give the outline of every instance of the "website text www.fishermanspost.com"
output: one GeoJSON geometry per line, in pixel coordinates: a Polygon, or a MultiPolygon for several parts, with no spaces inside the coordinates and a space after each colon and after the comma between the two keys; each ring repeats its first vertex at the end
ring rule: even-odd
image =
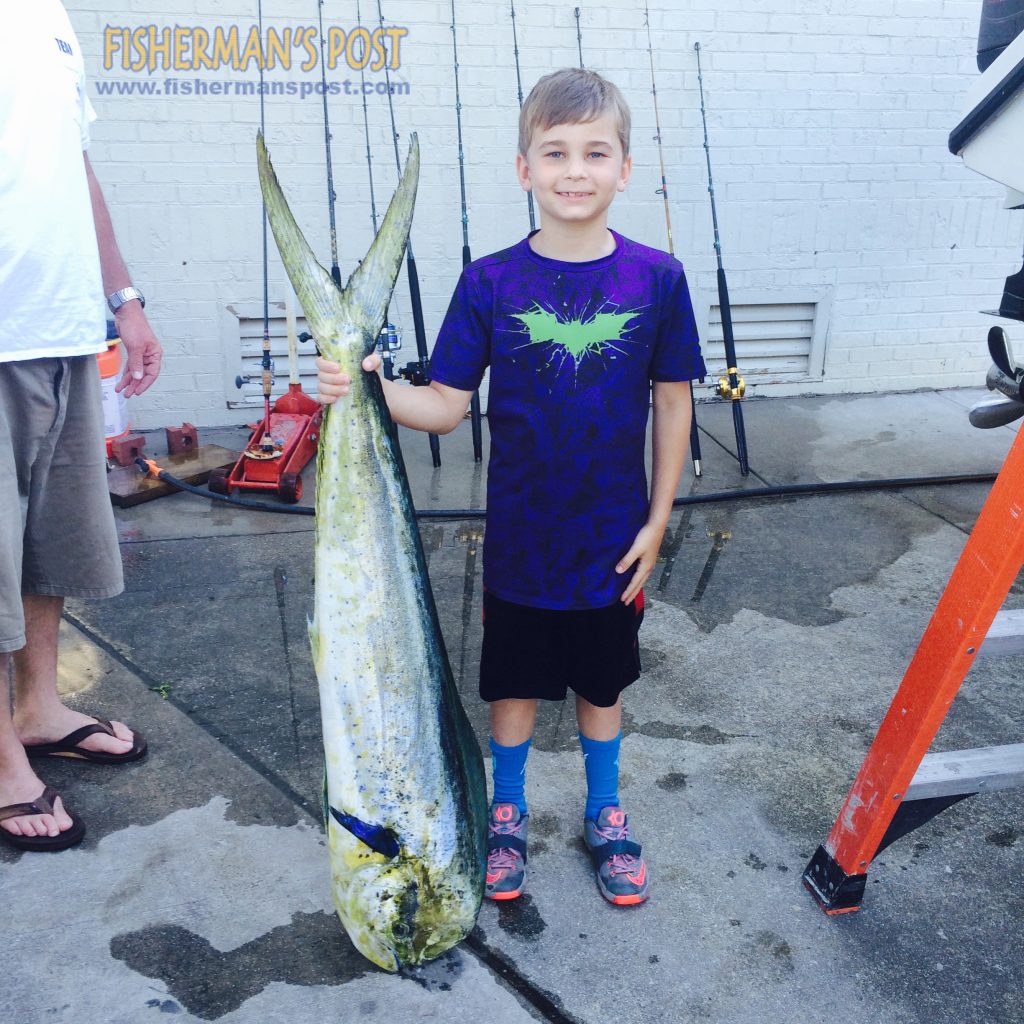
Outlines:
{"type": "Polygon", "coordinates": [[[277,81],[217,80],[167,78],[161,81],[145,80],[100,79],[93,82],[97,96],[172,97],[188,98],[199,97],[285,96],[302,99],[327,96],[348,96],[355,97],[378,95],[404,96],[410,94],[410,83],[406,81],[357,82],[347,79],[340,81],[277,81]]]}

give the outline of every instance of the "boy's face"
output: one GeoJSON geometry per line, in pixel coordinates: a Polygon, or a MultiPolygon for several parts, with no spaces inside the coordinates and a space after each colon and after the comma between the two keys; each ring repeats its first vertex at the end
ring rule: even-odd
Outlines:
{"type": "Polygon", "coordinates": [[[555,125],[548,129],[535,131],[526,156],[517,155],[517,172],[522,188],[533,193],[545,219],[577,224],[587,224],[603,220],[616,193],[625,190],[631,172],[631,157],[624,158],[614,115],[607,113],[590,122],[555,125]]]}

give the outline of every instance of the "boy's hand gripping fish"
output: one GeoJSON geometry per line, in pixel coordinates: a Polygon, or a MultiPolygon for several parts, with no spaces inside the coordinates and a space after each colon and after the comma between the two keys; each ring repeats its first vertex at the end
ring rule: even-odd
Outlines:
{"type": "Polygon", "coordinates": [[[481,753],[457,694],[439,626],[403,462],[378,375],[360,371],[361,360],[374,350],[402,259],[412,220],[419,166],[418,144],[414,135],[403,176],[370,251],[342,291],[318,263],[291,214],[260,136],[257,142],[260,181],[270,223],[287,272],[321,353],[353,371],[348,399],[325,411],[319,451],[316,514],[314,617],[309,631],[320,695],[326,763],[325,812],[335,905],[345,929],[362,954],[388,971],[434,958],[461,941],[472,929],[482,900],[486,855],[486,795],[481,753]]]}

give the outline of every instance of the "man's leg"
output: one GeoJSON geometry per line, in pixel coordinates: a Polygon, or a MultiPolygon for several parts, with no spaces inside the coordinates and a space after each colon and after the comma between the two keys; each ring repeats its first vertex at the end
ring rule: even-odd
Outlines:
{"type": "MultiPolygon", "coordinates": [[[[12,660],[10,654],[0,654],[0,807],[31,802],[38,798],[46,787],[33,771],[13,725],[10,710],[9,676],[12,660]]],[[[31,836],[55,836],[71,827],[72,822],[59,799],[55,804],[55,815],[33,815],[8,819],[0,824],[0,829],[5,829],[14,835],[31,836]]]]}
{"type": "MultiPolygon", "coordinates": [[[[63,598],[37,595],[23,595],[25,622],[26,646],[14,654],[15,670],[15,707],[13,719],[15,731],[22,744],[57,741],[79,728],[93,723],[95,719],[66,707],[60,700],[57,687],[58,641],[63,598]]],[[[81,741],[81,748],[116,754],[126,753],[132,746],[132,732],[120,722],[112,722],[116,736],[97,733],[81,741]]]]}

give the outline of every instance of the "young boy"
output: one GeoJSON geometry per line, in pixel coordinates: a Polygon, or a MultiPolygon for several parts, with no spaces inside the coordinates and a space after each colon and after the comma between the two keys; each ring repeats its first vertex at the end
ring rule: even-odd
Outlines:
{"type": "MultiPolygon", "coordinates": [[[[491,439],[484,555],[484,634],[479,693],[490,705],[494,789],[488,840],[487,897],[498,900],[518,897],[524,885],[528,815],[524,792],[525,766],[539,700],[562,700],[573,689],[588,790],[583,830],[602,895],[614,904],[637,904],[648,898],[650,882],[641,849],[617,795],[622,691],[639,677],[638,631],[643,615],[643,586],[655,564],[687,452],[691,412],[690,381],[705,372],[683,268],[674,258],[613,233],[607,228],[608,206],[630,179],[629,110],[617,87],[590,70],[563,69],[539,80],[521,111],[516,168],[523,190],[531,191],[541,214],[541,228],[510,248],[465,267],[433,350],[431,386],[411,389],[384,380],[385,395],[395,422],[424,431],[448,433],[462,420],[487,365],[491,366],[488,418],[491,439]],[[653,476],[648,500],[644,459],[646,422],[653,380],[653,476]]],[[[319,396],[327,404],[348,393],[349,377],[339,365],[320,359],[319,396]]],[[[363,360],[365,372],[379,369],[379,355],[363,360]]]]}

